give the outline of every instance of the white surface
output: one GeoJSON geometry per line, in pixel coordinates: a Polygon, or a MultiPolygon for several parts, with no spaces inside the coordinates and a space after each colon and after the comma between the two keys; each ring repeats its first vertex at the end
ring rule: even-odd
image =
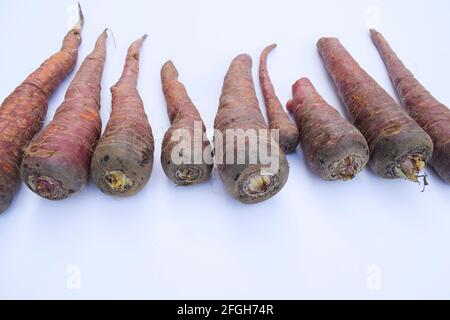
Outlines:
{"type": "MultiPolygon", "coordinates": [[[[450,298],[450,219],[449,188],[429,169],[431,186],[423,194],[415,183],[380,179],[367,169],[351,182],[323,182],[306,168],[301,151],[288,157],[291,169],[288,184],[275,198],[257,205],[242,205],[229,196],[216,175],[209,183],[187,188],[175,187],[164,175],[159,160],[161,139],[169,124],[158,73],[163,62],[172,59],[208,127],[212,127],[224,75],[233,57],[242,52],[250,53],[256,63],[264,46],[275,41],[279,47],[270,55],[269,69],[279,97],[284,103],[290,96],[290,85],[301,76],[309,76],[323,97],[340,110],[344,110],[316,52],[315,43],[321,36],[336,35],[367,71],[394,96],[393,90],[379,56],[368,35],[367,25],[375,23],[415,74],[438,99],[450,105],[448,85],[450,44],[448,40],[450,1],[243,1],[224,1],[81,1],[86,20],[78,65],[92,48],[97,35],[106,27],[113,30],[117,47],[109,40],[102,95],[102,119],[106,125],[110,108],[109,88],[119,77],[128,44],[145,33],[149,34],[143,50],[139,87],[156,139],[155,163],[151,180],[145,189],[135,197],[119,200],[104,195],[92,184],[80,195],[61,202],[51,202],[40,198],[23,186],[9,210],[0,216],[0,298],[374,298],[450,298]],[[73,265],[81,271],[81,288],[75,291],[70,285],[73,265]]],[[[2,1],[0,5],[0,71],[0,99],[6,97],[32,70],[57,49],[72,20],[74,1],[2,1]]],[[[65,92],[73,73],[51,98],[47,120],[51,119],[65,92]]]]}

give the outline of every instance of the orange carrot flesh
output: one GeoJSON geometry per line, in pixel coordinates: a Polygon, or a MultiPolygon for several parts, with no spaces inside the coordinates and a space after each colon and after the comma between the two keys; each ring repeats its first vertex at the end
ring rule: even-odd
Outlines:
{"type": "Polygon", "coordinates": [[[310,81],[306,78],[301,78],[292,86],[293,98],[288,104],[288,110],[294,114],[300,132],[301,146],[308,164],[311,169],[321,177],[326,180],[348,180],[354,178],[357,173],[366,165],[369,159],[369,149],[363,135],[352,125],[345,119],[319,95],[310,81]]]}
{"type": "Polygon", "coordinates": [[[29,146],[25,149],[21,169],[21,179],[32,191],[41,196],[53,200],[64,199],[78,192],[86,185],[89,175],[89,168],[92,154],[100,135],[101,127],[101,120],[99,115],[101,82],[106,53],[106,41],[107,35],[106,30],[98,37],[94,50],[85,59],[67,90],[64,101],[57,110],[53,119],[42,131],[33,138],[29,146]]]}
{"type": "Polygon", "coordinates": [[[171,125],[165,134],[163,140],[161,154],[161,163],[166,176],[176,184],[181,186],[185,186],[199,183],[207,180],[210,176],[213,164],[208,162],[204,155],[212,152],[210,143],[205,134],[206,129],[199,113],[189,97],[185,87],[178,79],[178,73],[173,63],[169,61],[162,66],[161,73],[162,86],[167,105],[167,110],[171,125]],[[191,141],[190,148],[190,155],[186,161],[175,162],[172,158],[172,154],[174,150],[179,143],[179,139],[174,139],[175,135],[181,135],[185,141],[191,141]],[[202,139],[200,148],[195,147],[194,139],[202,139]]]}
{"type": "Polygon", "coordinates": [[[370,166],[375,173],[385,178],[404,178],[416,182],[421,171],[432,154],[433,148],[432,140],[424,130],[411,118],[407,114],[379,84],[362,69],[336,38],[321,38],[317,45],[326,68],[334,82],[341,98],[346,107],[352,121],[365,137],[371,153],[370,166]]]}
{"type": "Polygon", "coordinates": [[[264,49],[260,55],[259,74],[260,83],[265,103],[268,120],[269,128],[279,130],[279,143],[280,147],[284,153],[291,153],[295,151],[299,141],[299,134],[297,129],[291,122],[287,114],[283,109],[282,105],[276,94],[269,75],[267,65],[267,59],[269,54],[276,46],[276,44],[272,44],[264,49]]]}
{"type": "Polygon", "coordinates": [[[53,55],[31,74],[5,99],[0,108],[0,151],[1,155],[0,162],[0,214],[7,209],[20,186],[20,166],[23,154],[23,150],[33,137],[40,129],[46,115],[49,98],[58,86],[74,68],[77,60],[79,46],[81,42],[81,31],[84,19],[80,8],[79,10],[80,19],[77,24],[66,34],[60,51],[53,55]]]}
{"type": "Polygon", "coordinates": [[[137,83],[139,68],[140,51],[146,35],[131,44],[128,50],[122,75],[118,82],[111,88],[112,98],[112,112],[104,132],[96,147],[91,163],[91,175],[95,183],[104,193],[119,196],[132,196],[141,190],[149,180],[153,166],[154,141],[151,128],[146,114],[142,100],[137,89],[137,83]]]}
{"type": "Polygon", "coordinates": [[[422,85],[405,66],[390,46],[381,33],[371,29],[371,37],[379,52],[386,66],[391,79],[404,107],[410,115],[430,136],[434,144],[434,151],[430,163],[443,180],[450,184],[450,110],[444,105],[435,99],[422,85]]]}
{"type": "Polygon", "coordinates": [[[246,54],[242,54],[233,59],[224,80],[219,106],[214,125],[216,132],[221,134],[222,138],[215,137],[215,150],[220,149],[223,155],[216,154],[217,167],[221,178],[227,189],[233,197],[244,203],[257,203],[271,198],[281,190],[287,181],[289,173],[289,167],[285,156],[276,142],[266,134],[260,134],[260,130],[267,130],[268,128],[261,112],[256,94],[251,71],[252,65],[251,57],[246,54]],[[245,139],[246,145],[243,151],[237,143],[237,138],[227,142],[227,132],[235,133],[239,131],[251,130],[256,133],[259,145],[266,145],[272,153],[270,157],[278,159],[278,167],[277,171],[267,175],[263,173],[266,164],[262,163],[259,155],[260,151],[259,147],[255,150],[251,150],[246,146],[250,143],[245,139]],[[232,162],[227,161],[229,151],[233,152],[232,158],[239,154],[244,154],[245,158],[244,163],[232,162]],[[254,164],[248,160],[255,153],[259,154],[254,164]],[[228,150],[231,144],[234,150],[228,150]]]}

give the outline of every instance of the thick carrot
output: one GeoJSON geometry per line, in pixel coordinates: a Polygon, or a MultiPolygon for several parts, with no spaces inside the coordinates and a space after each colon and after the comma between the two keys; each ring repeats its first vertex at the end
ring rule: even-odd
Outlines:
{"type": "Polygon", "coordinates": [[[288,101],[288,110],[294,114],[300,133],[301,146],[308,164],[312,170],[325,180],[345,180],[352,179],[367,163],[369,159],[369,149],[366,141],[363,135],[351,124],[345,119],[319,95],[310,81],[306,78],[301,78],[292,86],[293,100],[288,101]]]}
{"type": "Polygon", "coordinates": [[[31,74],[5,99],[0,108],[0,213],[7,209],[20,186],[20,166],[24,148],[39,130],[46,114],[49,98],[58,86],[73,69],[76,63],[78,54],[78,48],[81,42],[81,31],[84,19],[79,6],[79,21],[66,35],[60,50],[49,58],[37,69],[31,74]]]}
{"type": "Polygon", "coordinates": [[[43,197],[53,200],[64,199],[80,191],[86,184],[88,180],[91,157],[100,135],[101,127],[101,121],[99,113],[100,101],[101,81],[106,52],[105,42],[108,35],[105,30],[99,37],[92,53],[87,56],[75,76],[66,93],[64,101],[57,110],[53,119],[40,133],[35,136],[25,150],[21,168],[21,179],[33,191],[43,197]]]}
{"type": "Polygon", "coordinates": [[[148,181],[152,171],[153,163],[154,141],[151,128],[141,98],[137,89],[137,83],[139,68],[140,50],[147,35],[132,43],[128,50],[122,75],[117,83],[111,88],[112,98],[112,111],[105,130],[95,149],[91,162],[91,175],[94,181],[103,192],[111,195],[128,196],[135,194],[143,188],[148,181]]]}
{"type": "Polygon", "coordinates": [[[433,153],[433,143],[427,133],[411,118],[406,113],[381,86],[362,69],[336,38],[321,38],[317,45],[326,68],[334,81],[340,96],[346,107],[353,123],[365,137],[371,152],[370,166],[375,173],[385,178],[403,178],[417,182],[419,174],[433,153]]]}
{"type": "Polygon", "coordinates": [[[430,163],[443,180],[450,183],[450,110],[444,105],[438,101],[421,85],[398,57],[381,34],[375,30],[371,30],[371,36],[384,61],[391,79],[402,102],[402,104],[409,114],[430,136],[434,144],[434,151],[430,163]]]}
{"type": "Polygon", "coordinates": [[[289,169],[286,157],[269,133],[258,102],[251,72],[252,64],[251,57],[245,53],[234,58],[225,77],[217,114],[215,120],[215,149],[217,165],[221,178],[229,192],[236,198],[244,203],[255,203],[268,199],[280,191],[287,181],[289,169]],[[261,146],[267,147],[271,151],[270,162],[266,163],[262,156],[261,146]],[[258,141],[257,148],[251,146],[255,136],[258,141]],[[276,167],[272,166],[274,160],[278,161],[276,167]],[[238,144],[239,137],[245,143],[238,144]],[[245,161],[240,162],[239,157],[245,161]]]}
{"type": "Polygon", "coordinates": [[[171,61],[167,61],[163,66],[161,70],[162,89],[166,99],[168,116],[171,124],[163,139],[161,155],[161,163],[166,176],[176,184],[181,186],[185,186],[199,183],[208,179],[210,175],[213,166],[211,145],[205,134],[206,129],[199,113],[189,97],[185,87],[178,79],[178,73],[174,65],[171,61]],[[184,147],[180,147],[182,141],[184,141],[184,147]]]}
{"type": "Polygon", "coordinates": [[[269,54],[276,46],[276,44],[272,44],[263,50],[260,57],[259,72],[259,79],[265,103],[268,120],[269,128],[279,130],[279,143],[280,147],[284,153],[290,153],[294,152],[299,142],[299,134],[297,129],[291,122],[287,114],[283,109],[282,105],[276,94],[268,73],[267,64],[267,58],[269,54]]]}

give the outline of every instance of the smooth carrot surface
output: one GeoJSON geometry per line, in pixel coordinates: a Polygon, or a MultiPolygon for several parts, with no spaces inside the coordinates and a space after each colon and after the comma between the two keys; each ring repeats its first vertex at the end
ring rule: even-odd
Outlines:
{"type": "Polygon", "coordinates": [[[427,161],[432,157],[433,145],[431,138],[393,99],[378,83],[363,70],[336,38],[321,38],[317,45],[326,68],[334,82],[341,99],[345,105],[352,122],[363,134],[369,146],[371,154],[369,165],[374,172],[384,178],[404,178],[416,182],[427,161]]]}
{"type": "Polygon", "coordinates": [[[430,161],[431,165],[444,181],[450,184],[450,110],[431,95],[405,66],[392,49],[381,33],[371,29],[371,36],[374,43],[378,49],[386,66],[393,84],[401,100],[402,104],[409,114],[429,135],[433,141],[434,145],[434,150],[433,155],[430,161]]]}
{"type": "Polygon", "coordinates": [[[139,70],[140,51],[146,35],[131,44],[128,50],[122,75],[117,83],[111,88],[112,98],[112,112],[104,132],[96,147],[91,163],[91,176],[98,187],[105,193],[118,196],[127,196],[134,195],[143,188],[148,181],[152,172],[153,164],[154,141],[152,131],[145,112],[144,105],[137,89],[137,82],[139,70]]]}
{"type": "Polygon", "coordinates": [[[52,121],[38,134],[33,138],[29,146],[25,149],[21,169],[21,179],[34,193],[51,200],[57,200],[66,198],[81,191],[88,181],[91,157],[101,132],[101,120],[99,115],[101,82],[106,53],[106,41],[107,35],[106,30],[98,37],[94,50],[84,60],[69,87],[66,93],[64,101],[57,110],[52,121]]]}
{"type": "Polygon", "coordinates": [[[84,19],[79,6],[79,21],[65,36],[60,50],[45,61],[16,88],[3,102],[0,109],[0,214],[7,209],[20,186],[20,167],[23,155],[23,150],[33,137],[40,129],[45,118],[49,98],[58,86],[74,68],[77,60],[79,46],[81,42],[81,31],[84,19]]]}
{"type": "Polygon", "coordinates": [[[260,56],[259,73],[259,79],[265,103],[268,120],[269,129],[274,129],[279,130],[279,143],[280,147],[284,153],[294,153],[299,142],[299,134],[297,128],[292,123],[287,114],[284,110],[280,101],[276,94],[268,72],[267,63],[268,54],[276,47],[276,43],[266,47],[262,52],[260,56]]]}
{"type": "Polygon", "coordinates": [[[300,134],[301,146],[308,164],[311,169],[321,177],[326,180],[348,180],[355,177],[367,163],[369,159],[369,149],[364,137],[354,126],[345,119],[319,95],[309,79],[305,78],[300,78],[292,87],[293,99],[288,102],[288,110],[294,114],[300,134]]]}

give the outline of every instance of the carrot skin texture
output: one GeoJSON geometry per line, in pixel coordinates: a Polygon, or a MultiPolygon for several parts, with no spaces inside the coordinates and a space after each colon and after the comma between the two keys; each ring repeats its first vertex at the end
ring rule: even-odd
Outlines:
{"type": "Polygon", "coordinates": [[[80,9],[80,19],[76,26],[68,32],[64,38],[61,49],[41,64],[41,66],[32,73],[5,99],[0,108],[0,151],[2,155],[0,159],[0,213],[4,212],[10,205],[13,198],[20,186],[20,166],[23,154],[23,150],[33,137],[40,129],[47,113],[48,103],[49,98],[58,86],[74,68],[77,60],[79,46],[81,42],[81,31],[83,23],[83,18],[80,9]]]}
{"type": "Polygon", "coordinates": [[[306,78],[301,78],[292,86],[293,99],[288,104],[288,110],[294,114],[300,134],[301,146],[308,164],[313,171],[325,180],[345,180],[352,179],[367,163],[369,159],[369,149],[364,137],[358,130],[345,119],[319,95],[310,81],[306,78]]]}
{"type": "Polygon", "coordinates": [[[213,166],[211,145],[205,134],[206,130],[205,126],[198,111],[188,95],[186,88],[178,79],[178,72],[171,60],[166,62],[162,67],[161,72],[162,89],[167,103],[167,110],[171,126],[166,132],[163,139],[161,154],[161,163],[166,176],[179,186],[186,186],[200,183],[209,179],[213,166]],[[190,155],[184,154],[183,161],[175,161],[172,157],[172,153],[176,151],[177,146],[181,140],[175,138],[178,136],[185,141],[190,141],[190,155]],[[194,139],[202,139],[200,146],[200,141],[196,141],[201,148],[196,148],[194,139]],[[209,154],[210,161],[204,156],[209,154]]]}
{"type": "Polygon", "coordinates": [[[269,75],[267,65],[267,59],[270,52],[276,47],[276,43],[266,47],[262,52],[260,56],[259,73],[259,79],[265,103],[268,120],[269,129],[279,129],[279,143],[280,147],[285,154],[295,152],[297,146],[299,142],[299,134],[297,129],[291,122],[287,114],[283,109],[281,102],[277,96],[269,75]]]}
{"type": "Polygon", "coordinates": [[[422,85],[405,66],[390,46],[381,33],[371,29],[371,37],[381,56],[385,64],[392,82],[399,96],[403,106],[409,114],[429,135],[433,141],[434,145],[434,151],[430,163],[434,169],[445,182],[450,183],[450,110],[444,105],[435,99],[422,85]]]}
{"type": "Polygon", "coordinates": [[[91,162],[91,175],[93,180],[103,193],[116,196],[132,196],[141,190],[149,180],[153,166],[154,141],[152,131],[144,107],[142,100],[137,89],[137,82],[139,70],[140,49],[146,37],[144,36],[131,44],[128,50],[122,75],[118,82],[111,88],[112,98],[112,112],[104,132],[96,147],[91,162]]]}
{"type": "Polygon", "coordinates": [[[371,157],[369,165],[374,172],[383,178],[406,178],[416,182],[418,174],[432,154],[433,146],[431,139],[425,131],[417,125],[383,88],[376,83],[359,65],[340,43],[337,38],[321,38],[317,45],[321,56],[327,70],[334,82],[341,98],[346,107],[352,122],[363,134],[369,146],[371,157]]]}
{"type": "Polygon", "coordinates": [[[69,87],[66,93],[64,101],[57,110],[52,121],[38,134],[33,139],[25,150],[21,168],[21,179],[34,193],[51,200],[57,200],[64,199],[79,192],[88,182],[91,157],[100,135],[101,127],[101,120],[99,115],[101,82],[106,53],[106,43],[107,34],[105,30],[98,38],[94,49],[84,60],[69,87]]]}
{"type": "Polygon", "coordinates": [[[249,129],[257,132],[268,129],[259,106],[251,73],[252,63],[251,56],[242,53],[233,59],[224,80],[219,106],[214,125],[216,132],[221,132],[222,140],[215,138],[216,161],[220,176],[227,189],[233,197],[246,204],[257,203],[269,199],[280,191],[286,183],[289,173],[289,167],[285,155],[268,134],[257,134],[259,145],[267,144],[268,148],[274,146],[274,153],[270,156],[278,159],[278,171],[270,175],[263,175],[262,170],[269,166],[262,163],[258,154],[256,163],[250,163],[249,159],[255,152],[259,154],[259,150],[249,150],[247,139],[245,150],[238,150],[237,139],[226,141],[227,131],[245,130],[249,129]],[[234,151],[234,163],[227,163],[227,153],[231,146],[234,151]],[[245,151],[245,163],[237,163],[236,155],[245,151]],[[217,152],[218,147],[222,150],[222,159],[217,152]]]}

